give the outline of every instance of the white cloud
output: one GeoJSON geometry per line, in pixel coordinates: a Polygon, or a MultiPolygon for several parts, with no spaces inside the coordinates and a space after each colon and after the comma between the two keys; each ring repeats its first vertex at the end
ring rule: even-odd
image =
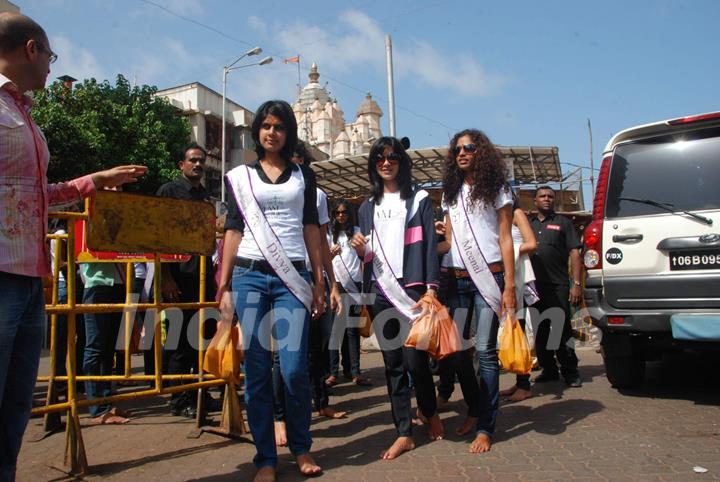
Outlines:
{"type": "Polygon", "coordinates": [[[260,31],[265,30],[267,27],[267,23],[263,20],[256,16],[253,15],[248,18],[247,22],[249,26],[255,30],[260,31]]]}
{"type": "Polygon", "coordinates": [[[69,75],[80,80],[93,77],[99,80],[105,79],[106,74],[100,64],[91,51],[85,48],[76,46],[67,38],[61,35],[51,36],[50,40],[53,51],[58,54],[58,61],[50,67],[52,71],[51,76],[56,77],[62,75],[69,75]]]}
{"type": "MultiPolygon", "coordinates": [[[[304,63],[317,62],[323,72],[348,72],[360,68],[385,73],[385,33],[377,21],[360,11],[349,10],[339,16],[340,27],[346,27],[344,32],[335,34],[324,28],[299,21],[290,25],[272,25],[272,31],[279,32],[277,38],[285,52],[301,54],[304,63]]],[[[474,97],[494,95],[499,92],[507,80],[504,76],[490,71],[483,66],[475,54],[468,52],[443,52],[424,41],[416,41],[409,44],[394,44],[393,53],[397,80],[408,80],[417,81],[436,89],[448,89],[459,94],[474,97]]],[[[259,18],[249,22],[257,30],[263,30],[266,26],[259,18]]]]}
{"type": "Polygon", "coordinates": [[[460,94],[471,96],[486,96],[498,93],[507,80],[503,75],[487,72],[473,54],[465,52],[449,53],[442,53],[426,42],[419,41],[407,51],[401,51],[400,55],[394,56],[398,71],[401,76],[411,76],[418,79],[431,86],[439,88],[450,88],[460,94]]]}

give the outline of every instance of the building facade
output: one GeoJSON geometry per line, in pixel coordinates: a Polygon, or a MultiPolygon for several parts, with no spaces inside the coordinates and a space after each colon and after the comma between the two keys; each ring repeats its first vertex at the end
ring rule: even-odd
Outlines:
{"type": "MultiPolygon", "coordinates": [[[[222,115],[222,95],[198,82],[187,84],[157,91],[156,96],[165,98],[180,111],[181,115],[186,116],[192,128],[192,139],[204,148],[208,153],[205,170],[205,185],[213,197],[220,197],[221,175],[222,115]]],[[[226,172],[236,166],[254,161],[256,157],[250,129],[254,116],[253,112],[226,98],[226,172]]]]}
{"type": "Polygon", "coordinates": [[[312,63],[308,84],[302,88],[293,107],[298,124],[298,137],[331,158],[339,158],[368,153],[373,142],[382,135],[380,120],[384,114],[369,92],[361,103],[357,110],[354,122],[346,123],[343,111],[335,99],[332,99],[326,88],[320,84],[317,64],[312,63]]]}
{"type": "Polygon", "coordinates": [[[7,0],[0,0],[0,12],[7,12],[18,13],[20,12],[20,8],[18,6],[7,0]]]}

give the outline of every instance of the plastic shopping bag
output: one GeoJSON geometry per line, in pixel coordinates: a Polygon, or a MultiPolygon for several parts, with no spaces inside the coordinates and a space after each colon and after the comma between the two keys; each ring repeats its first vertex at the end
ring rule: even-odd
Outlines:
{"type": "Polygon", "coordinates": [[[405,346],[428,352],[428,356],[440,360],[451,354],[461,350],[461,342],[459,333],[455,324],[445,307],[435,298],[424,295],[420,302],[429,308],[429,313],[418,320],[412,326],[405,342],[405,346]]]}
{"type": "Polygon", "coordinates": [[[532,361],[527,339],[518,321],[508,314],[503,325],[499,341],[499,350],[498,355],[500,362],[504,369],[510,372],[518,374],[529,374],[532,368],[532,361]]]}
{"type": "Polygon", "coordinates": [[[242,336],[239,324],[218,323],[218,330],[208,346],[204,359],[203,368],[206,372],[210,373],[216,377],[224,379],[237,385],[240,383],[240,365],[243,359],[242,346],[242,336]]]}

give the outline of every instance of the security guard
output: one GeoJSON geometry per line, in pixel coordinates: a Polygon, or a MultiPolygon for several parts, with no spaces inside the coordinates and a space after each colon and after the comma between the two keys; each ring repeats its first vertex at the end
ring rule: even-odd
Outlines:
{"type": "Polygon", "coordinates": [[[571,336],[570,311],[570,302],[574,305],[579,303],[581,295],[581,272],[582,268],[580,254],[581,243],[576,230],[570,220],[554,212],[555,191],[549,186],[542,186],[537,189],[534,200],[534,204],[538,212],[530,221],[538,242],[537,250],[531,258],[540,300],[535,306],[541,315],[548,309],[558,307],[563,310],[564,318],[559,346],[551,346],[557,344],[557,334],[548,345],[551,331],[560,328],[549,319],[541,319],[536,332],[536,351],[542,372],[533,381],[539,383],[560,380],[556,360],[560,363],[560,370],[567,385],[574,387],[583,386],[578,371],[578,361],[574,349],[566,344],[571,336]],[[568,257],[572,268],[572,287],[568,281],[568,257]]]}

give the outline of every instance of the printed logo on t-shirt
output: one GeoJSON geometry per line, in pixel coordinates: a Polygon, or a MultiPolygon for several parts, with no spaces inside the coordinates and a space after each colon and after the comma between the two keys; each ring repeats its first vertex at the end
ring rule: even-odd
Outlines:
{"type": "Polygon", "coordinates": [[[546,227],[546,228],[552,230],[559,231],[561,230],[561,226],[559,225],[548,224],[546,227]]]}

